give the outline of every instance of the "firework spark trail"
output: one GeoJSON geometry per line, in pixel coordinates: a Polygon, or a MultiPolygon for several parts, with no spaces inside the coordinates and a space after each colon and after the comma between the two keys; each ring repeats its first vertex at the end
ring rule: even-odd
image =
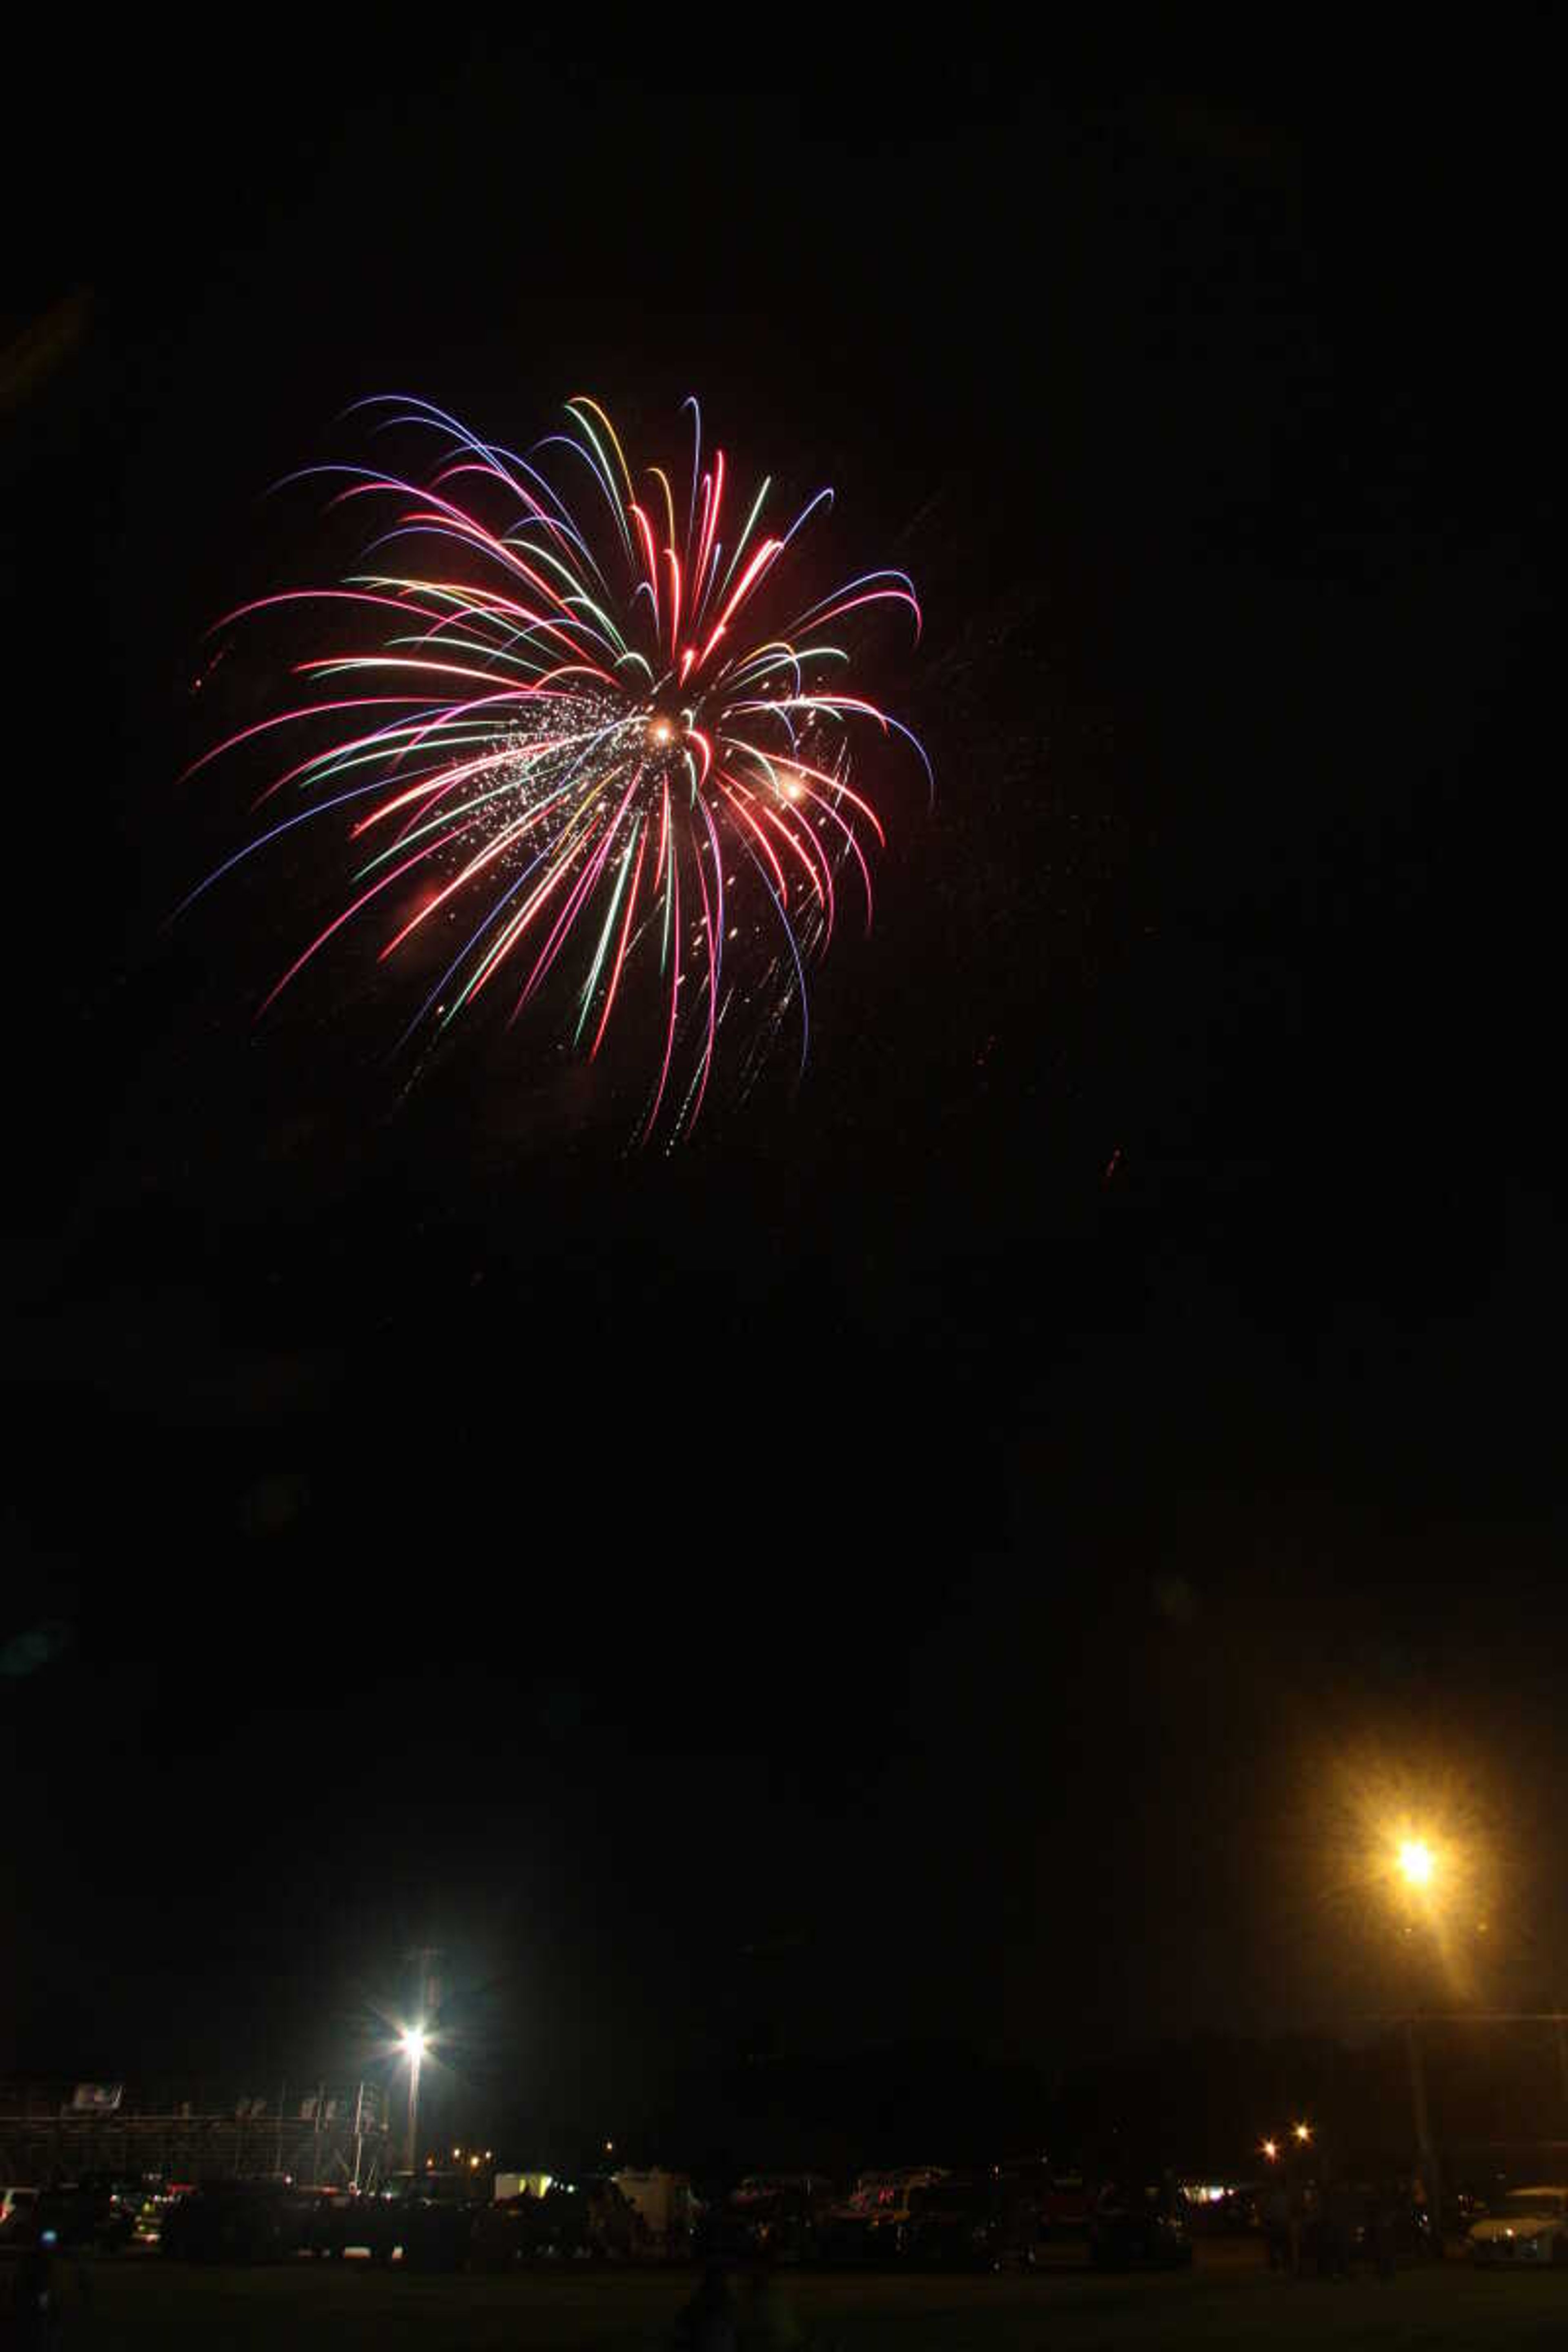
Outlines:
{"type": "Polygon", "coordinates": [[[347,899],[268,992],[261,1012],[359,918],[391,909],[375,960],[395,967],[438,927],[457,922],[465,935],[393,1050],[433,1020],[438,1035],[507,969],[520,972],[510,1025],[582,942],[571,1042],[595,1061],[611,1026],[637,1019],[636,1000],[656,998],[657,1078],[638,1133],[672,1141],[696,1125],[735,1008],[749,1000],[769,1042],[799,996],[802,1068],[809,1040],[805,968],[832,938],[839,870],[853,864],[871,926],[871,845],[886,845],[881,819],[850,767],[856,732],[926,755],[909,729],[854,688],[851,649],[822,635],[833,622],[889,604],[921,619],[909,575],[888,568],[861,572],[791,616],[784,589],[804,527],[831,511],[833,491],[819,489],[784,529],[767,524],[768,478],[746,500],[734,493],[722,450],[707,454],[696,400],[685,517],[665,467],[633,468],[610,416],[585,394],[566,403],[566,425],[523,457],[480,440],[437,407],[405,394],[355,404],[378,431],[434,436],[438,453],[427,478],[361,465],[321,466],[288,478],[331,481],[329,509],[387,508],[355,572],[331,586],[287,588],[237,606],[216,628],[279,625],[305,612],[358,625],[363,639],[310,650],[286,674],[316,694],[240,729],[192,762],[195,775],[226,752],[265,751],[277,730],[328,728],[331,740],[268,780],[252,806],[297,793],[306,804],[264,830],[196,886],[186,906],[256,852],[316,818],[344,811],[348,842],[366,844],[347,899]]]}

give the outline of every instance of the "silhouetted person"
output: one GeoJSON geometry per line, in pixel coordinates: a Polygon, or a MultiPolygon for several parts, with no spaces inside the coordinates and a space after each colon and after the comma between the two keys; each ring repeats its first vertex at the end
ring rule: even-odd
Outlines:
{"type": "Polygon", "coordinates": [[[748,2268],[745,2296],[740,2312],[739,2340],[742,2352],[798,2352],[805,2335],[793,2303],[780,2283],[770,2263],[763,2259],[748,2268]]]}
{"type": "Polygon", "coordinates": [[[721,2263],[710,2263],[697,2292],[677,2315],[674,2340],[680,2352],[739,2352],[739,2316],[728,2270],[721,2263]]]}
{"type": "Polygon", "coordinates": [[[1288,2208],[1287,2229],[1287,2269],[1293,2277],[1300,2273],[1303,2241],[1309,2213],[1310,2192],[1300,2181],[1293,2179],[1287,2183],[1288,2208]]]}
{"type": "Polygon", "coordinates": [[[1263,2200],[1263,2219],[1265,2241],[1268,2266],[1271,2270],[1287,2271],[1292,2266],[1290,2239],[1291,2199],[1288,2186],[1282,2179],[1270,2183],[1263,2200]]]}
{"type": "Polygon", "coordinates": [[[1346,2184],[1331,2173],[1322,2183],[1319,2243],[1319,2268],[1321,2275],[1333,2279],[1345,2279],[1350,2275],[1354,2216],[1352,2194],[1346,2184]]]}
{"type": "Polygon", "coordinates": [[[1385,2186],[1374,2190],[1371,2202],[1368,2225],[1372,2253],[1378,2277],[1390,2279],[1395,2273],[1397,2249],[1396,2243],[1397,2223],[1394,2198],[1385,2186]]]}
{"type": "Polygon", "coordinates": [[[57,2258],[54,2231],[45,2231],[37,2244],[30,2248],[17,2264],[13,2277],[10,2335],[5,2340],[19,2352],[50,2352],[77,2339],[72,2319],[89,2307],[86,2283],[77,2266],[65,2264],[57,2258]]]}

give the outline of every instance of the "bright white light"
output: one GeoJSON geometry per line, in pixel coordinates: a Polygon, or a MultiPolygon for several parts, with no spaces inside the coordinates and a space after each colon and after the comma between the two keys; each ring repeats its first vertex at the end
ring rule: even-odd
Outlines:
{"type": "Polygon", "coordinates": [[[411,2028],[405,2031],[401,2037],[401,2046],[405,2055],[415,2062],[421,2060],[426,2050],[426,2036],[422,2028],[411,2028]]]}
{"type": "Polygon", "coordinates": [[[1398,1866],[1405,1880],[1413,1886],[1424,1887],[1431,1884],[1434,1873],[1434,1862],[1430,1847],[1422,1840],[1407,1840],[1401,1844],[1398,1855],[1398,1866]]]}

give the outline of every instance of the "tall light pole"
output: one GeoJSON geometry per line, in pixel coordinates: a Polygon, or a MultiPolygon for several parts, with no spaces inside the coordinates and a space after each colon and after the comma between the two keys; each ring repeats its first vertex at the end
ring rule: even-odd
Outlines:
{"type": "Polygon", "coordinates": [[[407,2138],[407,2165],[411,2173],[417,2172],[417,2116],[421,2064],[426,2046],[426,2034],[422,2027],[405,2029],[401,2037],[401,2046],[409,2062],[409,2078],[407,2138]]]}
{"type": "MultiPolygon", "coordinates": [[[[1444,2251],[1440,2168],[1436,2144],[1431,2132],[1423,2058],[1415,2010],[1405,2020],[1405,2033],[1416,2150],[1432,2223],[1434,2254],[1440,2258],[1444,2251]]],[[[1421,1838],[1406,1838],[1399,1844],[1395,1865],[1411,1896],[1430,1898],[1436,1874],[1435,1858],[1430,1845],[1421,1838]]]]}

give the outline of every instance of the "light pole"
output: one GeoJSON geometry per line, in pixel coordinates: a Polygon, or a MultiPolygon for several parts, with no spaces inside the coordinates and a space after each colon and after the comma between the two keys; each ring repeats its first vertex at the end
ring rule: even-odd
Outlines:
{"type": "Polygon", "coordinates": [[[421,2064],[426,2046],[426,2034],[422,2027],[405,2029],[401,2037],[401,2046],[409,2062],[408,2118],[407,2128],[407,2165],[411,2174],[417,2171],[417,2117],[421,2064]]]}
{"type": "MultiPolygon", "coordinates": [[[[1417,2158],[1427,2199],[1435,2256],[1440,2259],[1444,2252],[1440,2164],[1430,2125],[1423,2058],[1415,2007],[1405,2020],[1405,2033],[1417,2158]]],[[[1425,1898],[1430,1906],[1437,1870],[1432,1848],[1425,1839],[1405,1838],[1396,1852],[1396,1868],[1411,1898],[1425,1898]]]]}

